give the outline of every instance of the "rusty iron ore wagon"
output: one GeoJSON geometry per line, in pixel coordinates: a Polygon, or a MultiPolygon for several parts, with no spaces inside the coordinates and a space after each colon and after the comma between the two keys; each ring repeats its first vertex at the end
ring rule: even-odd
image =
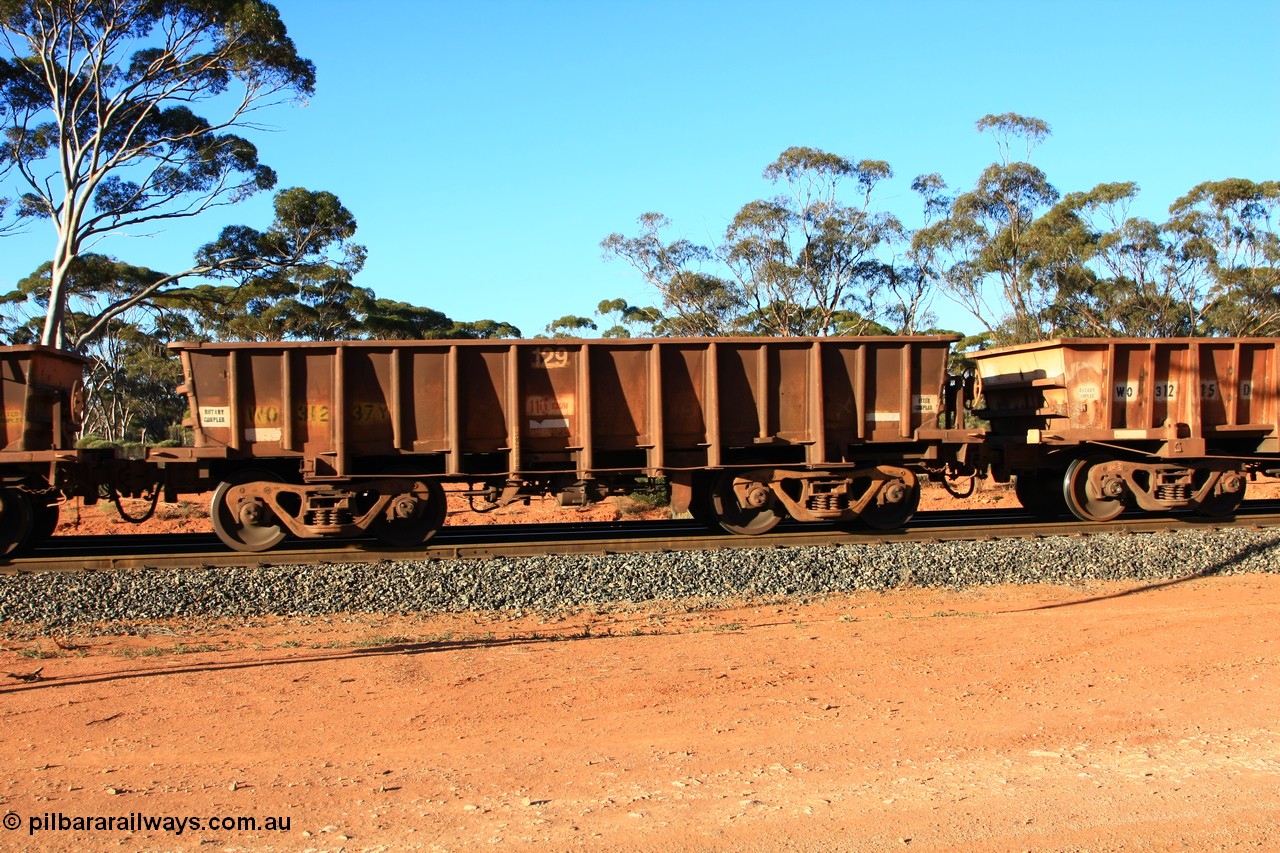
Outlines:
{"type": "Polygon", "coordinates": [[[34,538],[43,539],[51,535],[58,522],[57,483],[60,462],[76,462],[82,455],[73,448],[84,405],[82,372],[86,359],[58,349],[36,346],[0,347],[0,405],[4,414],[3,437],[0,449],[0,556],[16,550],[34,538]]]}
{"type": "Polygon", "coordinates": [[[1083,520],[1106,521],[1133,505],[1148,511],[1191,509],[1206,515],[1232,514],[1245,495],[1247,475],[1259,471],[1277,472],[1280,463],[1280,338],[1059,339],[989,350],[972,355],[990,429],[983,439],[984,453],[998,480],[1016,474],[1017,495],[1026,507],[1048,515],[1064,507],[1083,520]]]}
{"type": "Polygon", "coordinates": [[[1069,511],[1084,520],[1109,521],[1127,508],[1225,515],[1239,507],[1249,477],[1280,472],[1280,339],[1065,339],[975,352],[970,380],[946,375],[952,335],[909,337],[230,343],[174,343],[182,362],[193,446],[148,448],[141,460],[74,446],[85,402],[82,357],[46,347],[0,347],[0,397],[5,421],[0,456],[0,557],[52,535],[62,498],[151,497],[213,490],[212,525],[226,545],[244,551],[266,551],[290,535],[305,538],[375,537],[392,546],[411,547],[426,541],[445,521],[445,485],[484,510],[546,494],[574,506],[635,489],[637,477],[664,477],[671,485],[673,509],[737,534],[763,534],[786,518],[893,529],[907,523],[918,505],[921,478],[989,477],[1014,484],[1023,505],[1044,517],[1069,511]],[[979,430],[964,421],[968,406],[990,426],[979,430]]]}
{"type": "Polygon", "coordinates": [[[172,345],[182,358],[195,447],[168,450],[169,462],[194,461],[217,486],[212,509],[215,531],[233,549],[256,551],[271,548],[289,534],[306,538],[372,535],[393,546],[420,545],[440,527],[445,517],[444,483],[466,484],[461,492],[492,507],[548,493],[567,506],[635,490],[636,477],[668,477],[675,509],[741,534],[764,533],[785,517],[897,527],[910,517],[918,503],[920,474],[944,470],[944,393],[951,336],[809,339],[667,339],[285,343],[281,344],[185,343],[172,345]]]}
{"type": "Polygon", "coordinates": [[[152,488],[157,479],[155,466],[141,460],[120,458],[113,448],[83,449],[75,445],[85,410],[84,368],[89,359],[60,349],[36,345],[0,346],[0,405],[4,418],[0,455],[0,557],[50,538],[58,524],[61,498],[77,498],[94,505],[102,496],[115,501],[122,513],[119,497],[159,496],[152,488]]]}

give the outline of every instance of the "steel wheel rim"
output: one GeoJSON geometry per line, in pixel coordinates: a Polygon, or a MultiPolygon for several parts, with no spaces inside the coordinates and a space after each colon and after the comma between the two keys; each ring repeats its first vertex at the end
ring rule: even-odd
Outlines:
{"type": "Polygon", "coordinates": [[[921,494],[918,481],[909,484],[910,494],[906,500],[893,504],[879,504],[872,502],[859,514],[858,519],[868,527],[878,530],[892,530],[904,527],[918,508],[921,494]]]}
{"type": "Polygon", "coordinates": [[[2,489],[0,493],[0,555],[6,555],[16,552],[28,543],[31,537],[34,523],[34,516],[29,498],[24,493],[11,489],[2,489]]]}
{"type": "MultiPolygon", "coordinates": [[[[425,501],[419,500],[411,518],[392,518],[393,507],[390,502],[372,526],[373,535],[381,542],[392,547],[406,548],[420,545],[431,539],[444,523],[447,513],[446,497],[442,486],[434,480],[423,479],[414,481],[412,489],[425,489],[428,496],[425,501]]],[[[394,470],[387,473],[418,475],[422,472],[414,470],[394,470]]]]}
{"type": "MultiPolygon", "coordinates": [[[[256,482],[267,482],[282,483],[283,479],[269,471],[243,471],[220,483],[211,499],[211,521],[215,532],[224,543],[236,551],[257,552],[269,550],[279,544],[287,535],[287,529],[279,523],[245,524],[238,513],[226,501],[227,493],[236,486],[256,482]]],[[[266,515],[274,521],[277,517],[267,508],[266,515]]]]}
{"type": "Polygon", "coordinates": [[[1105,522],[1115,519],[1124,511],[1124,503],[1118,499],[1109,499],[1092,493],[1088,475],[1091,469],[1102,463],[1100,460],[1086,458],[1073,461],[1066,471],[1063,482],[1063,495],[1070,512],[1082,521],[1105,522]]]}
{"type": "Polygon", "coordinates": [[[711,505],[717,521],[725,531],[739,535],[762,535],[769,532],[779,524],[783,517],[776,495],[770,491],[766,503],[759,508],[744,508],[739,505],[734,490],[734,484],[741,480],[750,480],[732,471],[723,472],[717,479],[712,494],[711,505]]]}
{"type": "Polygon", "coordinates": [[[1195,506],[1195,512],[1203,516],[1216,517],[1232,515],[1238,510],[1245,497],[1247,487],[1243,486],[1240,491],[1233,493],[1219,493],[1213,494],[1195,506]]]}

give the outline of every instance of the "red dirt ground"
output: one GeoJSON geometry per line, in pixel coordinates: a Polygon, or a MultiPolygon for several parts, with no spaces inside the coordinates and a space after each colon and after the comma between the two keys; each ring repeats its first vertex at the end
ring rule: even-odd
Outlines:
{"type": "Polygon", "coordinates": [[[3,679],[0,807],[18,827],[0,834],[3,849],[108,850],[929,850],[933,851],[1277,849],[1280,844],[1279,640],[1280,577],[1253,575],[1153,584],[895,591],[693,612],[676,605],[537,618],[449,615],[255,620],[254,624],[172,624],[132,637],[9,642],[0,667],[21,676],[43,665],[42,682],[3,679]],[[289,830],[188,828],[182,834],[114,828],[28,834],[31,819],[135,815],[289,818],[289,830]]]}
{"type": "MultiPolygon", "coordinates": [[[[1156,583],[894,591],[692,610],[680,603],[515,618],[488,614],[301,618],[141,626],[138,636],[10,640],[0,652],[0,671],[23,677],[41,668],[38,682],[0,676],[0,758],[8,780],[0,785],[0,850],[783,850],[1078,851],[1280,849],[1280,666],[1280,576],[1254,575],[1156,583]],[[186,828],[181,833],[127,827],[31,832],[47,814],[50,823],[111,816],[288,818],[289,830],[186,828]]],[[[199,511],[178,516],[176,529],[194,529],[199,511]]],[[[1014,500],[1000,491],[979,499],[1014,500]]]]}

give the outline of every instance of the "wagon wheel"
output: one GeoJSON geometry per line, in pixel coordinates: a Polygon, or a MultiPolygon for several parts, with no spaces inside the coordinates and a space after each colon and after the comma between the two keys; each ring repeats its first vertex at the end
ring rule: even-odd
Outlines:
{"type": "Polygon", "coordinates": [[[60,507],[56,501],[46,503],[42,500],[32,501],[33,525],[33,542],[42,542],[52,537],[57,527],[60,517],[60,507]]]}
{"type": "Polygon", "coordinates": [[[1229,483],[1228,478],[1233,478],[1238,488],[1234,491],[1216,491],[1194,507],[1198,514],[1211,517],[1220,517],[1234,514],[1244,500],[1246,492],[1246,485],[1244,477],[1240,472],[1229,471],[1221,474],[1218,484],[1218,488],[1229,483]]]}
{"type": "Polygon", "coordinates": [[[279,544],[287,536],[287,529],[262,499],[249,497],[232,505],[227,494],[235,486],[261,482],[284,483],[283,479],[275,473],[264,470],[246,469],[235,473],[219,484],[211,500],[211,521],[215,532],[228,547],[242,552],[259,552],[268,550],[279,544]]]}
{"type": "MultiPolygon", "coordinates": [[[[392,497],[380,516],[372,523],[371,532],[379,541],[392,547],[405,548],[421,545],[432,537],[445,522],[447,507],[446,497],[442,486],[437,482],[424,477],[413,481],[407,490],[392,497]],[[413,493],[424,492],[428,496],[424,499],[413,493]]],[[[419,469],[390,469],[387,474],[422,475],[419,469]]]]}
{"type": "Polygon", "coordinates": [[[0,556],[10,555],[28,543],[33,530],[34,520],[31,502],[26,493],[12,489],[1,489],[0,494],[0,556]]]}
{"type": "Polygon", "coordinates": [[[1054,472],[1031,471],[1017,474],[1014,480],[1015,495],[1021,504],[1034,516],[1044,519],[1053,519],[1062,516],[1067,510],[1060,485],[1062,477],[1054,472]]]}
{"type": "Polygon", "coordinates": [[[867,526],[877,530],[893,530],[902,528],[918,509],[921,493],[918,481],[913,476],[907,480],[895,477],[883,484],[872,502],[867,505],[858,516],[858,520],[867,526]]]}
{"type": "Polygon", "coordinates": [[[1095,456],[1078,459],[1071,463],[1064,476],[1062,492],[1068,509],[1078,518],[1085,521],[1104,522],[1112,520],[1123,512],[1125,506],[1119,495],[1109,496],[1101,493],[1090,483],[1089,472],[1095,467],[1108,461],[1104,458],[1095,456]]]}
{"type": "Polygon", "coordinates": [[[706,527],[715,528],[719,526],[719,522],[713,502],[713,482],[709,476],[695,476],[693,481],[692,490],[688,511],[693,519],[706,527]]]}
{"type": "Polygon", "coordinates": [[[711,491],[710,506],[716,520],[725,531],[740,535],[759,535],[769,532],[786,516],[785,509],[779,505],[777,497],[767,484],[744,476],[739,472],[725,471],[717,477],[711,491]],[[741,504],[734,485],[740,483],[747,484],[746,505],[741,504]]]}

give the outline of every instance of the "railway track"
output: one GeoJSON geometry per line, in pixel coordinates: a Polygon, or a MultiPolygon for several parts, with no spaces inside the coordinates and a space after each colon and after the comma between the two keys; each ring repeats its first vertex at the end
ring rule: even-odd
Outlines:
{"type": "Polygon", "coordinates": [[[829,545],[951,541],[1096,535],[1106,533],[1156,533],[1176,530],[1274,526],[1280,524],[1280,501],[1248,501],[1233,517],[1211,518],[1190,514],[1159,516],[1137,513],[1102,524],[1071,520],[1046,521],[1006,509],[920,513],[908,531],[846,530],[828,525],[802,524],[783,525],[768,535],[749,537],[710,532],[692,520],[446,527],[424,547],[393,551],[371,539],[338,543],[293,541],[268,553],[255,554],[227,551],[214,534],[63,536],[26,555],[0,563],[0,574],[313,564],[394,562],[407,560],[512,558],[526,556],[804,547],[829,545]]]}

